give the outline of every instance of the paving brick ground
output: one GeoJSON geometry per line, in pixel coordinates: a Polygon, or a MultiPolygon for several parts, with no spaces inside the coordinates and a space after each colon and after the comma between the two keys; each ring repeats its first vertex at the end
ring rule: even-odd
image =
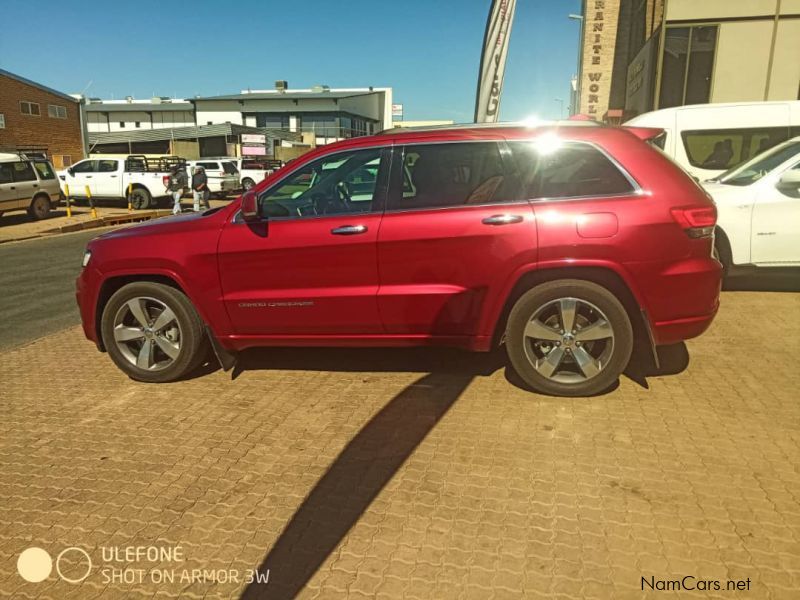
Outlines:
{"type": "MultiPolygon", "coordinates": [[[[0,356],[0,595],[16,598],[238,598],[458,598],[654,598],[683,596],[675,592],[643,592],[641,578],[720,580],[723,590],[691,593],[690,598],[797,598],[800,593],[800,368],[800,295],[791,293],[725,292],[719,317],[707,335],[689,343],[666,354],[665,374],[646,378],[648,389],[626,377],[607,395],[584,400],[541,397],[518,389],[497,359],[446,351],[267,350],[249,354],[235,380],[219,371],[171,385],[149,386],[128,381],[73,328],[0,356]],[[41,583],[27,583],[16,573],[17,556],[31,545],[43,548],[54,557],[72,545],[87,552],[94,566],[81,584],[67,584],[55,572],[41,583]],[[180,547],[180,560],[111,560],[105,549],[136,546],[180,547]],[[239,582],[184,581],[180,575],[195,568],[235,574],[239,582]],[[249,586],[242,580],[259,567],[270,583],[249,586]],[[143,581],[109,581],[114,569],[143,576],[143,581]],[[725,592],[728,580],[749,580],[749,591],[725,592]],[[166,570],[176,581],[156,583],[166,570]]],[[[59,564],[65,577],[80,578],[88,563],[78,550],[67,550],[59,564]]]]}

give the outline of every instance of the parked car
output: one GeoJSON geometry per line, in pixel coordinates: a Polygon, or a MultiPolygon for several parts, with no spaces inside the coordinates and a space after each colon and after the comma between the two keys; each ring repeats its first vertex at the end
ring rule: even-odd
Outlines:
{"type": "Polygon", "coordinates": [[[233,164],[239,172],[240,180],[240,189],[247,191],[263,180],[281,166],[281,162],[273,159],[261,159],[241,157],[237,158],[224,159],[233,164]]]}
{"type": "Polygon", "coordinates": [[[174,165],[184,163],[184,159],[174,156],[148,157],[141,155],[132,155],[125,157],[100,157],[83,160],[64,170],[57,172],[65,192],[68,185],[69,197],[79,202],[87,199],[89,193],[95,200],[112,200],[127,201],[129,189],[132,208],[139,209],[155,208],[159,200],[170,196],[166,190],[166,183],[174,165]]]}
{"type": "Polygon", "coordinates": [[[58,180],[50,162],[44,159],[31,159],[22,153],[0,153],[0,216],[7,212],[26,210],[31,218],[38,220],[46,218],[52,209],[60,203],[60,192],[58,180]]]}
{"type": "Polygon", "coordinates": [[[239,172],[232,160],[234,159],[204,159],[192,160],[187,161],[187,170],[190,180],[195,167],[199,166],[203,167],[208,179],[208,186],[210,193],[219,198],[224,198],[230,193],[234,192],[240,188],[240,181],[239,172]]]}
{"type": "Polygon", "coordinates": [[[656,141],[664,151],[692,175],[701,181],[715,177],[772,147],[800,134],[800,101],[781,102],[757,102],[719,103],[682,106],[658,110],[639,115],[625,124],[630,126],[662,128],[664,132],[656,141]]]}
{"type": "Polygon", "coordinates": [[[712,322],[718,307],[722,265],[711,257],[716,211],[711,198],[671,160],[644,141],[660,132],[575,123],[544,127],[472,127],[416,131],[407,129],[334,143],[308,153],[266,179],[228,206],[106,233],[88,244],[76,290],[85,334],[131,378],[161,383],[182,377],[199,364],[209,341],[227,367],[238,350],[261,345],[357,346],[449,345],[486,352],[503,342],[516,373],[535,391],[568,396],[590,395],[607,389],[627,366],[636,339],[650,340],[645,351],[700,335],[712,322]]]}
{"type": "Polygon", "coordinates": [[[716,202],[718,213],[717,232],[715,238],[715,250],[726,271],[735,266],[748,264],[763,267],[800,266],[800,137],[796,137],[757,156],[740,166],[728,171],[716,179],[702,184],[716,202]]]}

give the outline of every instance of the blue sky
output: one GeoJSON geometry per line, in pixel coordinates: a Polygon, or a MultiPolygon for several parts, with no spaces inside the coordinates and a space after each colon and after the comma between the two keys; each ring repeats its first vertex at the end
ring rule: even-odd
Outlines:
{"type": "MultiPolygon", "coordinates": [[[[134,2],[56,1],[3,0],[3,25],[0,31],[0,67],[67,93],[82,92],[102,98],[211,95],[272,87],[276,79],[286,79],[293,88],[324,84],[334,87],[393,86],[396,103],[405,104],[405,120],[447,118],[459,122],[472,121],[479,57],[490,0],[297,0],[293,2],[266,0],[172,2],[144,0],[134,2]]],[[[566,16],[580,11],[580,0],[518,0],[501,105],[501,120],[516,120],[534,114],[542,118],[558,118],[562,98],[566,115],[569,99],[569,81],[576,68],[578,24],[566,16]]]]}

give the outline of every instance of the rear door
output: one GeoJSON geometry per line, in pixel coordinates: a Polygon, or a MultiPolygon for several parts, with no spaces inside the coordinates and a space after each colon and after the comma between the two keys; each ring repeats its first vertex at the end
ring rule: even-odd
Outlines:
{"type": "Polygon", "coordinates": [[[787,172],[797,172],[800,176],[800,157],[796,157],[788,166],[777,170],[759,189],[752,215],[752,235],[751,248],[752,262],[756,264],[779,264],[796,265],[800,264],[800,184],[781,184],[780,177],[787,172]]]}
{"type": "Polygon", "coordinates": [[[122,197],[122,180],[119,166],[121,161],[117,159],[101,159],[97,161],[97,173],[93,176],[91,186],[93,195],[100,197],[115,198],[122,197]]]}
{"type": "MultiPolygon", "coordinates": [[[[537,242],[533,210],[525,200],[516,200],[517,181],[509,167],[504,143],[500,141],[470,141],[407,145],[396,148],[387,207],[378,239],[378,255],[381,284],[377,302],[388,334],[459,337],[492,334],[481,330],[481,314],[487,303],[495,299],[514,271],[522,264],[536,262],[537,242]]],[[[359,173],[359,181],[368,181],[369,173],[359,173]]]]}

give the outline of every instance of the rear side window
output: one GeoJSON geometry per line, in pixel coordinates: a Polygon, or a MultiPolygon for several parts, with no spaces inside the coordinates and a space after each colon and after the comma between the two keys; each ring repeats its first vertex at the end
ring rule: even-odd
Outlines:
{"type": "Polygon", "coordinates": [[[224,172],[228,174],[236,174],[238,171],[233,163],[229,162],[224,162],[223,164],[222,162],[224,172]]]}
{"type": "Polygon", "coordinates": [[[388,208],[392,210],[402,210],[486,204],[507,201],[510,197],[509,191],[514,183],[504,169],[497,142],[471,142],[466,143],[448,143],[406,146],[402,150],[402,159],[393,174],[393,181],[388,208]]]}
{"type": "Polygon", "coordinates": [[[214,162],[199,162],[195,164],[197,165],[196,166],[202,167],[207,170],[220,170],[220,167],[218,163],[214,162]]]}
{"type": "Polygon", "coordinates": [[[36,176],[33,168],[29,162],[15,162],[10,164],[12,164],[13,178],[14,182],[36,181],[36,176]]]}
{"type": "Polygon", "coordinates": [[[50,180],[55,179],[55,174],[49,162],[38,161],[33,163],[34,166],[39,175],[39,178],[43,180],[50,180]]]}
{"type": "Polygon", "coordinates": [[[789,136],[789,127],[765,127],[763,128],[715,130],[688,130],[681,133],[686,154],[691,165],[699,168],[719,170],[728,169],[745,161],[787,140],[789,136]]]}
{"type": "Polygon", "coordinates": [[[98,172],[115,172],[117,169],[117,160],[98,160],[98,172]]]}
{"type": "Polygon", "coordinates": [[[634,191],[633,184],[608,157],[599,150],[588,144],[566,142],[555,148],[531,142],[512,142],[510,144],[520,176],[521,196],[528,199],[541,198],[556,198],[623,195],[634,191]]]}

